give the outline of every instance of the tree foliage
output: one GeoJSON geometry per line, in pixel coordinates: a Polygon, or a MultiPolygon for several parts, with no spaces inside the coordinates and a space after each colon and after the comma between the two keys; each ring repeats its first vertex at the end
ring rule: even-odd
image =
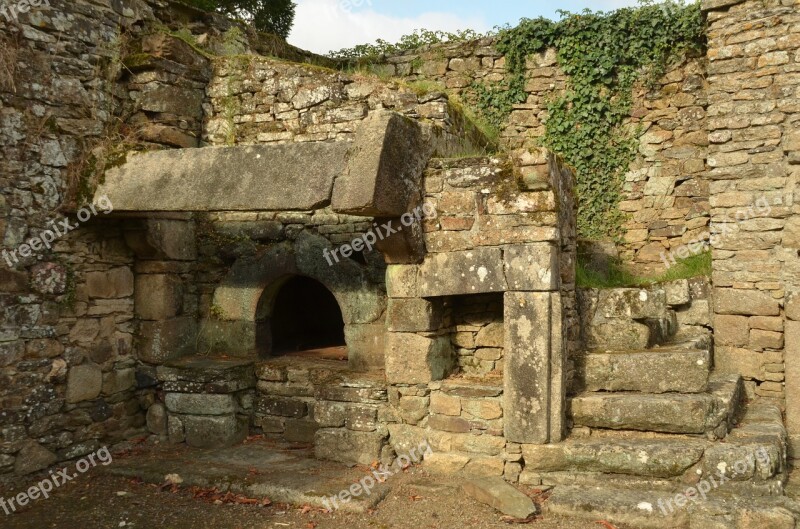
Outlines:
{"type": "Polygon", "coordinates": [[[207,11],[215,11],[233,17],[240,18],[252,24],[257,30],[279,35],[285,39],[289,34],[294,21],[296,4],[291,0],[183,0],[189,4],[207,11]]]}

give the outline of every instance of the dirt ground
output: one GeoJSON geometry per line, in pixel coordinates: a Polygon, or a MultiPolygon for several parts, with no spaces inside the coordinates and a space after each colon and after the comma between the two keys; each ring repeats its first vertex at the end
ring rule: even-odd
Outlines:
{"type": "MultiPolygon", "coordinates": [[[[530,527],[537,529],[609,529],[608,525],[598,522],[575,521],[547,516],[536,518],[523,525],[504,520],[501,514],[464,496],[456,482],[429,477],[417,468],[393,477],[392,491],[375,511],[363,514],[336,512],[332,514],[316,508],[275,504],[264,506],[214,502],[214,498],[198,499],[188,490],[141,483],[133,479],[111,476],[94,469],[55,491],[49,499],[39,499],[15,514],[7,515],[0,508],[0,529],[41,529],[50,528],[83,529],[138,528],[179,529],[393,529],[445,529],[530,527]]],[[[0,496],[7,498],[23,490],[26,485],[22,482],[14,487],[0,487],[0,496]]],[[[37,482],[31,478],[27,486],[37,482]]]]}

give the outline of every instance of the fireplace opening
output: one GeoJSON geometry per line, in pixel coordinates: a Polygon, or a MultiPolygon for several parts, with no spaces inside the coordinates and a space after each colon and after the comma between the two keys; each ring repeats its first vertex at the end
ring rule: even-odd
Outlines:
{"type": "Polygon", "coordinates": [[[272,356],[289,355],[304,356],[337,360],[347,360],[347,349],[345,341],[343,316],[337,300],[325,286],[313,279],[296,275],[284,283],[276,295],[269,320],[271,340],[272,356]]]}

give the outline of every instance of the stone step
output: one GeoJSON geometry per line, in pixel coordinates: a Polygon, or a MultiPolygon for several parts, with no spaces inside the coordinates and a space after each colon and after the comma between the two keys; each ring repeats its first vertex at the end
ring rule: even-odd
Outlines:
{"type": "Polygon", "coordinates": [[[523,467],[519,480],[523,485],[572,486],[592,487],[600,486],[668,492],[684,488],[700,479],[717,479],[727,493],[748,496],[782,496],[788,471],[787,450],[787,436],[780,409],[772,403],[757,400],[749,403],[738,426],[722,441],[672,434],[609,430],[593,430],[590,437],[569,439],[563,443],[546,445],[522,445],[523,467]]]}
{"type": "Polygon", "coordinates": [[[687,487],[669,493],[649,490],[645,488],[636,490],[622,489],[607,486],[591,487],[558,486],[554,490],[544,506],[545,513],[590,521],[603,520],[616,526],[643,529],[759,529],[763,528],[784,529],[793,529],[799,518],[796,503],[784,497],[756,498],[736,495],[713,489],[702,495],[695,490],[691,500],[686,495],[687,487]]]}
{"type": "Polygon", "coordinates": [[[630,430],[682,434],[705,434],[712,438],[724,438],[734,423],[744,393],[742,380],[737,375],[713,378],[708,385],[708,393],[671,394],[627,393],[587,393],[573,398],[571,402],[571,414],[574,426],[619,430],[630,430]]]}
{"type": "Polygon", "coordinates": [[[568,440],[562,443],[543,445],[522,445],[524,469],[519,481],[533,484],[540,474],[558,472],[594,472],[658,478],[672,478],[681,476],[700,461],[704,453],[706,442],[702,440],[676,436],[674,439],[648,439],[644,438],[622,439],[609,438],[568,440]]]}
{"type": "Polygon", "coordinates": [[[578,368],[586,391],[636,391],[646,393],[663,393],[667,392],[694,393],[703,392],[706,388],[711,368],[712,356],[709,348],[702,342],[690,342],[686,344],[680,344],[645,350],[614,352],[589,352],[580,359],[578,368]]]}

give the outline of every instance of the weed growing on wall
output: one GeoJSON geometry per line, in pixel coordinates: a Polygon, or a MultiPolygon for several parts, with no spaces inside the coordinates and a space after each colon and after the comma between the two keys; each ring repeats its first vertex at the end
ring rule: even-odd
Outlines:
{"type": "Polygon", "coordinates": [[[328,57],[351,65],[366,64],[379,61],[382,57],[396,55],[408,50],[415,50],[424,46],[446,42],[458,42],[474,40],[485,36],[472,30],[453,32],[422,30],[404,36],[396,43],[391,43],[380,38],[374,44],[364,44],[330,53],[328,57]]]}
{"type": "Polygon", "coordinates": [[[686,5],[670,1],[662,4],[647,3],[637,8],[626,8],[607,13],[586,11],[576,14],[561,12],[562,19],[556,22],[545,19],[523,19],[517,27],[504,29],[498,34],[497,49],[506,57],[508,72],[505,82],[495,86],[473,85],[476,104],[483,115],[498,127],[505,122],[514,104],[526,102],[526,60],[531,54],[555,47],[559,65],[569,79],[568,88],[549,102],[544,145],[563,156],[566,162],[575,168],[578,180],[577,193],[579,201],[578,224],[579,235],[588,238],[619,237],[622,232],[623,215],[618,208],[625,174],[636,153],[636,133],[625,124],[631,110],[633,85],[640,80],[653,81],[663,75],[669,63],[687,53],[700,53],[704,46],[704,23],[698,3],[686,5]]]}

